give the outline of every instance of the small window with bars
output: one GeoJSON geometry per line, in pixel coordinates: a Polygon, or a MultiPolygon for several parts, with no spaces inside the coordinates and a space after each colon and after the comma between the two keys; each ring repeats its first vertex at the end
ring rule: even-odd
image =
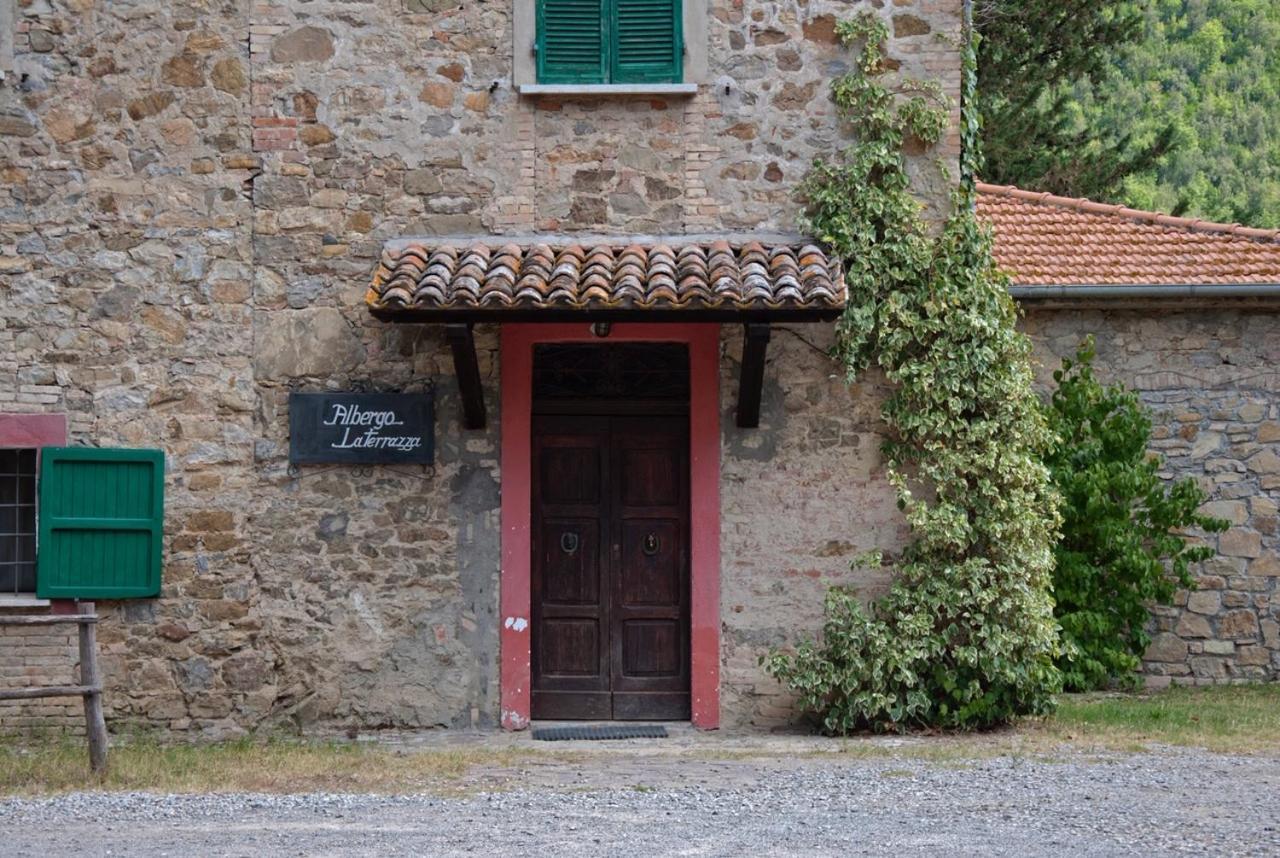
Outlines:
{"type": "Polygon", "coordinates": [[[591,84],[680,83],[683,75],[682,0],[537,0],[537,38],[536,42],[538,82],[542,84],[591,84]]]}
{"type": "Polygon", "coordinates": [[[36,588],[36,449],[0,449],[0,596],[35,593],[36,588]]]}

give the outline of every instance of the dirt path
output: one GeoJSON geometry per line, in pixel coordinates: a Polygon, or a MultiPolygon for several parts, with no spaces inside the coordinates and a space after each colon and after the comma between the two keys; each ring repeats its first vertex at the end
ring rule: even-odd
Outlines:
{"type": "Polygon", "coordinates": [[[1124,855],[1147,854],[1280,855],[1280,820],[1274,810],[1280,791],[1280,760],[1269,756],[1232,757],[1179,748],[1117,755],[1064,750],[1052,755],[976,754],[926,743],[927,752],[868,753],[865,745],[832,753],[833,743],[764,742],[757,747],[705,746],[678,737],[670,744],[635,742],[538,756],[512,769],[470,772],[455,796],[285,795],[220,794],[185,796],[83,792],[51,799],[0,801],[0,854],[7,856],[116,855],[144,856],[233,855],[686,855],[697,856],[780,855],[1124,855]]]}

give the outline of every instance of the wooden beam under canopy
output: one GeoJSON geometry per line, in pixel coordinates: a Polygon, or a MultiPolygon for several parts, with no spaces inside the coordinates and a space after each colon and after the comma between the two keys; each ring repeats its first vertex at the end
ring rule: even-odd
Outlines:
{"type": "Polygon", "coordinates": [[[486,412],[472,328],[472,324],[446,324],[446,338],[452,350],[453,360],[463,411],[463,422],[466,429],[483,429],[486,425],[486,412]]]}
{"type": "Polygon", "coordinates": [[[759,422],[766,354],[771,332],[769,323],[748,323],[743,325],[744,331],[743,352],[741,362],[736,419],[737,426],[741,428],[758,428],[759,422]]]}

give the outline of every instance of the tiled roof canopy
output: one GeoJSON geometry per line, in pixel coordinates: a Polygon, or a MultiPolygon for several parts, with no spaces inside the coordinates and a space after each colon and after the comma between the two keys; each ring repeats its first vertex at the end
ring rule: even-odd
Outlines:
{"type": "Polygon", "coordinates": [[[839,263],[813,244],[746,242],[735,246],[724,240],[704,242],[674,239],[643,244],[512,242],[497,246],[482,242],[428,244],[414,240],[388,244],[365,298],[371,311],[383,319],[413,321],[576,317],[590,314],[593,318],[675,314],[708,318],[834,318],[843,310],[847,294],[839,263]]]}
{"type": "Polygon", "coordinates": [[[1262,230],[1177,217],[1007,187],[979,184],[977,215],[994,226],[996,263],[1020,286],[1105,285],[1175,285],[1280,283],[1280,230],[1262,230]]]}

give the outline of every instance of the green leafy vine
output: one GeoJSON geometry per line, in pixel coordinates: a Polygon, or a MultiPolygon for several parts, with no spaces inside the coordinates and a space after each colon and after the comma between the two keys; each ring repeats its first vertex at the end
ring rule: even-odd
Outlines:
{"type": "MultiPolygon", "coordinates": [[[[952,200],[954,209],[939,232],[931,230],[912,191],[903,149],[940,143],[948,127],[950,105],[938,85],[900,80],[891,91],[882,46],[889,36],[883,22],[869,11],[837,26],[844,45],[861,48],[855,67],[832,84],[833,99],[856,140],[834,160],[817,162],[801,188],[810,228],[845,262],[851,299],[837,327],[836,355],[853,379],[876,363],[894,387],[881,409],[890,433],[885,448],[888,474],[914,538],[897,559],[892,590],[866,610],[851,589],[833,588],[826,597],[823,635],[765,658],[765,668],[794,691],[800,704],[830,733],[919,726],[980,727],[1050,710],[1063,681],[1054,661],[1060,651],[1049,591],[1057,510],[1042,454],[1052,440],[1033,392],[1029,342],[1015,330],[1016,312],[1005,281],[992,265],[989,236],[978,224],[972,208],[978,122],[971,97],[962,100],[962,178],[952,200]]],[[[967,46],[964,85],[972,92],[974,44],[967,46]]]]}

